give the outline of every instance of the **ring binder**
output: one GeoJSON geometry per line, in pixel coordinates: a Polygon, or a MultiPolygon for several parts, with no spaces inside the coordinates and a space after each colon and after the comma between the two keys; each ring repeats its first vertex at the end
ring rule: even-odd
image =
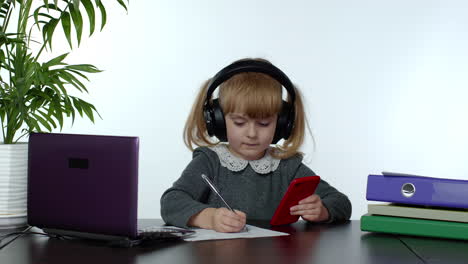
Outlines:
{"type": "Polygon", "coordinates": [[[379,201],[397,203],[422,205],[427,206],[435,206],[461,208],[468,208],[468,180],[462,180],[439,178],[420,176],[395,176],[369,175],[367,183],[366,199],[370,201],[379,201]]]}

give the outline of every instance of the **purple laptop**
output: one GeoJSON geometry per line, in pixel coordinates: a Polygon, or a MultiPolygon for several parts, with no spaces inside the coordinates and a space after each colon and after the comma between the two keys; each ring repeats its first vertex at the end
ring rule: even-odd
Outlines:
{"type": "Polygon", "coordinates": [[[92,238],[102,239],[133,238],[137,237],[138,158],[139,148],[139,137],[134,137],[87,135],[43,133],[32,133],[29,138],[28,175],[28,191],[27,208],[29,225],[38,227],[49,233],[57,233],[73,235],[85,235],[92,238]]]}

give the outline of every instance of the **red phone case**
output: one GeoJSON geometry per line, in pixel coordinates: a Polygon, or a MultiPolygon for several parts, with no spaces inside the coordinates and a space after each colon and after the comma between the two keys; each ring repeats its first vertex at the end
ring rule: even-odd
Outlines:
{"type": "Polygon", "coordinates": [[[295,179],[291,182],[287,190],[275,212],[270,222],[271,225],[283,225],[293,223],[299,219],[299,215],[290,215],[290,207],[297,205],[299,201],[313,194],[320,180],[320,176],[309,176],[295,179]]]}

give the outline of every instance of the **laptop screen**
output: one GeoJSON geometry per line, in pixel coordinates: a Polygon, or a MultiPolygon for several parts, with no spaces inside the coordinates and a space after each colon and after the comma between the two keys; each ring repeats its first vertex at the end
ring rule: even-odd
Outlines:
{"type": "Polygon", "coordinates": [[[117,236],[136,237],[137,233],[138,164],[139,142],[138,137],[132,137],[89,135],[46,133],[31,133],[29,140],[28,169],[28,197],[27,202],[28,224],[41,228],[57,229],[117,236]]]}

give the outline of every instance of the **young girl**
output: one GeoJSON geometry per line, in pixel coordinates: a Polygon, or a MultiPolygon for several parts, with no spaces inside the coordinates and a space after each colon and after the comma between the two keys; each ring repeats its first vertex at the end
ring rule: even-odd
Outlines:
{"type": "MultiPolygon", "coordinates": [[[[167,224],[183,227],[191,226],[215,230],[219,232],[239,232],[244,226],[247,219],[270,220],[291,181],[296,178],[316,175],[313,171],[302,163],[302,155],[298,150],[304,139],[306,120],[301,97],[298,91],[284,73],[269,62],[262,59],[244,59],[227,66],[204,84],[197,97],[184,129],[184,140],[189,149],[193,151],[193,158],[177,181],[161,196],[161,216],[167,224]],[[201,178],[201,173],[208,176],[231,207],[236,209],[234,213],[227,209],[222,201],[201,178]],[[282,86],[286,89],[288,95],[286,101],[282,99],[282,86]],[[213,92],[219,86],[218,99],[212,99],[213,92]],[[276,144],[283,138],[282,144],[276,144]],[[192,145],[198,146],[195,150],[192,145]]],[[[300,215],[305,221],[330,223],[349,219],[351,212],[351,204],[347,197],[322,179],[314,194],[304,199],[290,209],[291,215],[300,215]]]]}

